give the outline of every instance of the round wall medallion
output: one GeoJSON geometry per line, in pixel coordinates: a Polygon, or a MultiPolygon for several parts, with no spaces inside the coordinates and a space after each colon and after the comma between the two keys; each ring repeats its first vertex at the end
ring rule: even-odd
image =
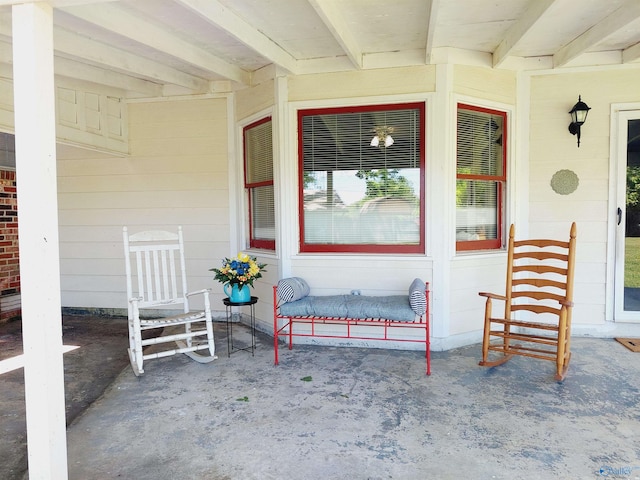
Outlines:
{"type": "Polygon", "coordinates": [[[550,184],[553,190],[557,193],[561,195],[567,195],[572,193],[578,188],[579,182],[578,177],[575,172],[566,169],[557,171],[552,177],[550,184]]]}

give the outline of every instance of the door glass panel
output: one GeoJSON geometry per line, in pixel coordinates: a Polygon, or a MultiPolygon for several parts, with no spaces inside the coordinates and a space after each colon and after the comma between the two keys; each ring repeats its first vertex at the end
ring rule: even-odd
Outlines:
{"type": "Polygon", "coordinates": [[[627,150],[626,184],[625,245],[624,272],[624,311],[640,311],[640,120],[629,120],[628,125],[627,150]]]}

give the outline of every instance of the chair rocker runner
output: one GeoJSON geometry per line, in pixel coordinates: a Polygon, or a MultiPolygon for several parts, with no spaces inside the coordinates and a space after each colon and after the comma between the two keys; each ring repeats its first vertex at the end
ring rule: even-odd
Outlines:
{"type": "Polygon", "coordinates": [[[515,241],[515,225],[511,225],[509,238],[506,281],[506,293],[502,295],[480,292],[481,296],[486,297],[484,329],[481,366],[493,367],[504,363],[514,355],[518,355],[552,361],[556,364],[556,381],[562,381],[566,374],[571,356],[570,345],[571,319],[573,303],[573,282],[575,261],[576,227],[575,221],[571,226],[569,241],[541,239],[515,241]],[[504,301],[504,313],[502,317],[493,317],[492,300],[504,301]],[[497,352],[499,356],[495,359],[489,359],[489,352],[497,352]]]}
{"type": "Polygon", "coordinates": [[[143,364],[145,360],[183,353],[200,363],[207,363],[216,359],[211,311],[208,288],[190,293],[187,288],[182,228],[178,227],[177,233],[165,231],[145,231],[129,235],[127,227],[123,227],[123,234],[125,256],[128,308],[129,346],[129,355],[131,364],[136,377],[144,373],[143,364]],[[189,307],[189,297],[203,295],[204,311],[192,312],[189,307]],[[153,353],[145,353],[142,349],[153,344],[153,353]],[[145,308],[148,313],[140,317],[145,308]],[[176,310],[182,310],[182,313],[175,315],[176,310]],[[161,317],[164,310],[169,315],[161,317]]]}

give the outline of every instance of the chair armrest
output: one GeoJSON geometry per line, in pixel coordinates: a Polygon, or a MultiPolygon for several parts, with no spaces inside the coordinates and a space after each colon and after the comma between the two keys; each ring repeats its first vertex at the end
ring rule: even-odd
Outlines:
{"type": "Polygon", "coordinates": [[[559,303],[564,306],[568,307],[572,307],[574,306],[574,302],[566,300],[559,300],[559,303]]]}
{"type": "MultiPolygon", "coordinates": [[[[183,299],[171,299],[167,300],[161,300],[150,302],[146,302],[144,308],[157,307],[163,306],[178,305],[183,303],[183,299]]],[[[130,299],[130,302],[135,305],[139,302],[143,300],[142,296],[130,299]]]]}
{"type": "Polygon", "coordinates": [[[485,297],[489,299],[492,299],[506,301],[506,297],[504,295],[500,295],[486,292],[479,292],[479,295],[485,297]]]}
{"type": "Polygon", "coordinates": [[[211,289],[207,289],[209,288],[205,289],[202,289],[197,291],[189,292],[185,294],[185,297],[187,297],[199,294],[203,294],[208,295],[211,291],[211,289]]]}

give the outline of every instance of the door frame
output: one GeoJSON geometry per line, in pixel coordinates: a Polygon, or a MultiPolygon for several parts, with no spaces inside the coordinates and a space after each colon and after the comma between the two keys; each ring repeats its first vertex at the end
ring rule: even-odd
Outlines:
{"type": "Polygon", "coordinates": [[[606,297],[607,301],[606,314],[607,318],[615,322],[640,323],[640,311],[624,311],[624,266],[626,214],[626,177],[627,155],[627,128],[629,120],[640,119],[640,103],[611,104],[610,147],[610,174],[608,234],[608,262],[606,288],[606,297]],[[621,219],[618,225],[618,208],[622,209],[621,219]]]}

